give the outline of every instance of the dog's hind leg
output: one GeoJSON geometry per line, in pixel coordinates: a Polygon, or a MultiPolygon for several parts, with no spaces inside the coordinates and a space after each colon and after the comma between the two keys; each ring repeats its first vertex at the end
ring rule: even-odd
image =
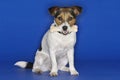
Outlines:
{"type": "Polygon", "coordinates": [[[40,73],[44,70],[41,70],[42,64],[43,66],[44,60],[48,57],[44,54],[43,53],[42,51],[37,51],[36,53],[35,60],[33,66],[32,72],[39,73],[40,73]]]}

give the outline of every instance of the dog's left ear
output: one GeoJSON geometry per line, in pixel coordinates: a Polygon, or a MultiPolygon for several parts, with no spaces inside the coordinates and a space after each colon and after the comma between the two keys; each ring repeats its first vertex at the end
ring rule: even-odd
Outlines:
{"type": "Polygon", "coordinates": [[[51,15],[54,16],[56,16],[54,15],[58,12],[56,11],[59,11],[59,7],[57,6],[53,6],[55,7],[51,7],[48,9],[51,15]]]}
{"type": "Polygon", "coordinates": [[[82,7],[78,6],[75,6],[71,7],[71,8],[76,16],[79,15],[82,11],[82,7]]]}

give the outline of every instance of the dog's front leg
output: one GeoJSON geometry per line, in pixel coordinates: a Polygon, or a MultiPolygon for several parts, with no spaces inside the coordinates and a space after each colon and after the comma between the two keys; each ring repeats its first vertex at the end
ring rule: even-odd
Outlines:
{"type": "Polygon", "coordinates": [[[79,74],[76,70],[74,66],[74,48],[70,48],[72,49],[68,50],[67,54],[69,62],[69,68],[71,75],[79,75],[79,74]]]}
{"type": "Polygon", "coordinates": [[[50,76],[57,76],[58,75],[57,70],[58,72],[56,59],[55,51],[52,49],[50,49],[50,55],[52,67],[51,69],[50,76]]]}

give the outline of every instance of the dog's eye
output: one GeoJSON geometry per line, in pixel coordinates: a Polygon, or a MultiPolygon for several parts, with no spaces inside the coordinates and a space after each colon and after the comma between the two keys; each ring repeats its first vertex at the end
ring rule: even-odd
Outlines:
{"type": "Polygon", "coordinates": [[[74,17],[69,17],[68,19],[70,22],[73,18],[74,17]]]}
{"type": "Polygon", "coordinates": [[[58,17],[59,20],[62,20],[62,17],[58,17]]]}

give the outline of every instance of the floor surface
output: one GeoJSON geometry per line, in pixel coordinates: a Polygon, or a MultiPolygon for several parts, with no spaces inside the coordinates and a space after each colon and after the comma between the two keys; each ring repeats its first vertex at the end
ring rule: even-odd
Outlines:
{"type": "Polygon", "coordinates": [[[0,80],[120,80],[120,62],[118,61],[80,61],[74,64],[79,64],[75,66],[80,74],[79,76],[69,76],[71,75],[67,72],[65,72],[59,71],[59,76],[55,77],[51,77],[49,76],[49,72],[44,72],[44,73],[40,75],[32,73],[31,70],[32,69],[21,69],[17,67],[15,67],[13,62],[2,62],[0,68],[1,69],[0,72],[0,80]]]}

